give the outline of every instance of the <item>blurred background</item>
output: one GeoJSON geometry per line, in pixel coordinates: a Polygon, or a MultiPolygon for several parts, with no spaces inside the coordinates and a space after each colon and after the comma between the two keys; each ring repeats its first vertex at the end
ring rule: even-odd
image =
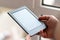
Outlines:
{"type": "MultiPolygon", "coordinates": [[[[7,13],[7,12],[18,8],[25,5],[26,6],[32,10],[38,17],[42,14],[45,15],[52,15],[56,16],[60,21],[60,10],[55,10],[47,8],[45,8],[39,5],[41,5],[41,0],[0,0],[0,33],[6,32],[5,33],[7,32],[12,34],[11,35],[13,38],[13,40],[20,40],[20,39],[25,37],[26,35],[26,33],[16,24],[18,23],[14,23],[16,22],[11,18],[10,17],[7,13]]],[[[34,39],[32,40],[36,40],[38,39],[34,39]]],[[[42,40],[43,40],[43,39],[42,38],[42,40]]],[[[45,39],[44,38],[44,40],[45,40],[45,39]]]]}

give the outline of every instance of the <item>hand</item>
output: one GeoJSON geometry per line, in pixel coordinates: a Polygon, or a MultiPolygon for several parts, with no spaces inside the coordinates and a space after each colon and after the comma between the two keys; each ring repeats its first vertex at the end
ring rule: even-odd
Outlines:
{"type": "Polygon", "coordinates": [[[26,40],[31,40],[31,39],[30,35],[27,35],[26,38],[26,40]]]}
{"type": "Polygon", "coordinates": [[[43,21],[47,26],[47,28],[46,29],[39,32],[38,34],[43,37],[48,38],[53,38],[54,37],[54,33],[56,26],[58,22],[58,19],[52,15],[46,15],[39,17],[39,20],[43,21]]]}

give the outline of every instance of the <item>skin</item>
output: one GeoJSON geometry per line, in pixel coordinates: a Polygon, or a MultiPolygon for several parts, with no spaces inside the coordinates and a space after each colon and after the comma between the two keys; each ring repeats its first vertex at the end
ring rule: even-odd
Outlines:
{"type": "MultiPolygon", "coordinates": [[[[43,30],[38,33],[38,35],[39,35],[45,38],[49,38],[54,39],[55,34],[54,36],[56,28],[59,21],[57,18],[52,15],[44,15],[40,17],[39,16],[39,20],[44,22],[47,26],[46,29],[43,30]]],[[[29,37],[28,35],[27,38],[29,37]]],[[[55,36],[55,38],[56,38],[56,37],[55,36]]],[[[28,38],[28,40],[29,40],[29,39],[28,38]]]]}
{"type": "Polygon", "coordinates": [[[60,22],[59,22],[56,28],[54,37],[55,37],[56,40],[60,40],[60,22]]]}
{"type": "Polygon", "coordinates": [[[27,35],[26,38],[26,40],[31,40],[31,39],[30,35],[27,35]]]}

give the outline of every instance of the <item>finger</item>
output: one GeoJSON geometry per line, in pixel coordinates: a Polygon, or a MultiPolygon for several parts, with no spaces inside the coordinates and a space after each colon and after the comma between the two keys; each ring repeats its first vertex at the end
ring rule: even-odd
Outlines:
{"type": "Polygon", "coordinates": [[[31,40],[31,39],[30,35],[27,35],[26,38],[26,40],[31,40]]]}
{"type": "Polygon", "coordinates": [[[40,35],[43,31],[44,30],[40,30],[36,35],[40,35]]]}
{"type": "Polygon", "coordinates": [[[47,22],[47,20],[40,20],[46,24],[47,22]]]}
{"type": "Polygon", "coordinates": [[[50,17],[50,15],[46,15],[39,17],[39,20],[48,20],[50,17]]]}
{"type": "Polygon", "coordinates": [[[46,32],[42,31],[40,31],[40,36],[45,37],[43,38],[47,38],[47,36],[48,36],[46,32]]]}

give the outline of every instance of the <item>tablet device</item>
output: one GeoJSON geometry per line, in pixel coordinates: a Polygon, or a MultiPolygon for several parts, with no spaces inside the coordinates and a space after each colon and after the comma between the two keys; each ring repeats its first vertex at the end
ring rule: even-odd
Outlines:
{"type": "Polygon", "coordinates": [[[42,30],[46,28],[45,24],[43,22],[39,21],[37,16],[28,8],[25,6],[22,7],[17,9],[9,12],[8,13],[13,20],[20,26],[23,30],[31,36],[32,36],[42,30]]]}

